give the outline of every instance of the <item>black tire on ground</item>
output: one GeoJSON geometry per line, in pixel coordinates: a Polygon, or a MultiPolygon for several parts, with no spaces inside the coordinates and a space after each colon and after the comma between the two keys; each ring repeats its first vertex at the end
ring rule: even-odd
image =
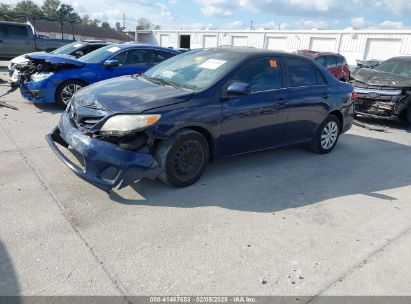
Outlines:
{"type": "Polygon", "coordinates": [[[341,132],[341,128],[339,119],[335,115],[331,114],[325,120],[321,125],[318,130],[314,140],[310,146],[311,150],[317,153],[321,154],[325,154],[331,152],[335,147],[338,142],[339,137],[341,132]]]}
{"type": "Polygon", "coordinates": [[[155,153],[155,157],[164,171],[159,177],[164,183],[177,187],[185,187],[193,184],[201,177],[204,172],[209,159],[209,146],[207,141],[201,133],[188,129],[184,129],[177,132],[165,140],[161,141],[155,153]]]}
{"type": "Polygon", "coordinates": [[[78,80],[69,80],[65,81],[59,85],[56,91],[55,98],[57,103],[61,106],[67,106],[67,104],[72,95],[77,91],[82,88],[86,86],[87,84],[82,81],[78,80]]]}
{"type": "Polygon", "coordinates": [[[408,107],[410,108],[408,108],[406,117],[409,125],[411,126],[411,106],[408,107]]]}

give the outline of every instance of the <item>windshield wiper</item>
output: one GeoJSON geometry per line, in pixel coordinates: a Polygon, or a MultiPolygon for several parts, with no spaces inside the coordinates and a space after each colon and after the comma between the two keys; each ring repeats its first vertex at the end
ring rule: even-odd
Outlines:
{"type": "Polygon", "coordinates": [[[154,83],[162,85],[167,85],[171,86],[175,88],[179,88],[182,87],[172,82],[165,80],[161,78],[152,77],[148,77],[144,76],[144,79],[146,79],[154,83]]]}

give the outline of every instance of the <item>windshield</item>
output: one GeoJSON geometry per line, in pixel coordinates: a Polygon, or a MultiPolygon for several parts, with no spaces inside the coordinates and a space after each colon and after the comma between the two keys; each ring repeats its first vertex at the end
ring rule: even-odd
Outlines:
{"type": "Polygon", "coordinates": [[[235,52],[228,52],[225,50],[213,50],[204,50],[192,51],[176,56],[161,63],[147,71],[144,75],[145,78],[156,80],[161,80],[175,85],[181,87],[198,91],[209,88],[224,76],[243,59],[247,55],[235,52]]]}
{"type": "Polygon", "coordinates": [[[109,57],[121,49],[121,48],[115,45],[109,45],[96,50],[85,55],[79,58],[78,60],[85,63],[90,63],[92,64],[101,63],[109,57]]]}
{"type": "Polygon", "coordinates": [[[395,59],[392,59],[385,61],[376,67],[375,69],[384,72],[400,76],[407,77],[411,77],[411,61],[395,59]]]}
{"type": "Polygon", "coordinates": [[[85,44],[78,42],[74,42],[69,44],[68,44],[61,47],[51,52],[53,54],[70,54],[83,47],[85,44]]]}

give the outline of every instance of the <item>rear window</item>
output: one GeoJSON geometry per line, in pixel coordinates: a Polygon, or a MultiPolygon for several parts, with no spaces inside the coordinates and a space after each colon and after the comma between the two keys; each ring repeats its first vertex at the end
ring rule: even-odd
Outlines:
{"type": "Polygon", "coordinates": [[[3,24],[4,25],[0,25],[1,33],[4,36],[27,37],[28,37],[28,31],[26,26],[13,25],[3,24]]]}
{"type": "Polygon", "coordinates": [[[326,68],[335,67],[337,64],[337,60],[336,56],[332,56],[328,55],[326,56],[320,56],[315,59],[315,61],[321,65],[326,68]]]}
{"type": "Polygon", "coordinates": [[[342,66],[340,65],[344,65],[346,64],[346,60],[345,59],[343,56],[338,56],[337,59],[337,65],[342,66]]]}
{"type": "Polygon", "coordinates": [[[312,64],[306,61],[301,60],[297,59],[286,59],[288,83],[289,87],[315,86],[319,84],[324,84],[325,82],[324,78],[320,76],[318,69],[312,64]]]}

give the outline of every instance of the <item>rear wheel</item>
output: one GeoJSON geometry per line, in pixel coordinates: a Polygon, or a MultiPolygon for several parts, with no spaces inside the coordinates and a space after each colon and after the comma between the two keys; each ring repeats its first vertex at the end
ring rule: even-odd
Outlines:
{"type": "Polygon", "coordinates": [[[209,159],[209,147],[207,141],[201,133],[186,129],[180,131],[168,138],[162,141],[156,151],[155,157],[164,171],[159,178],[166,183],[178,187],[186,187],[196,182],[201,177],[204,172],[209,159]]]}
{"type": "Polygon", "coordinates": [[[315,139],[310,149],[317,153],[324,154],[331,152],[337,144],[340,134],[340,128],[341,128],[339,119],[334,115],[329,115],[325,121],[323,122],[318,131],[315,139]]]}
{"type": "Polygon", "coordinates": [[[59,85],[59,86],[56,91],[56,100],[58,104],[62,106],[66,106],[69,102],[74,94],[75,93],[82,88],[86,86],[87,85],[83,82],[78,80],[68,80],[59,85]]]}

